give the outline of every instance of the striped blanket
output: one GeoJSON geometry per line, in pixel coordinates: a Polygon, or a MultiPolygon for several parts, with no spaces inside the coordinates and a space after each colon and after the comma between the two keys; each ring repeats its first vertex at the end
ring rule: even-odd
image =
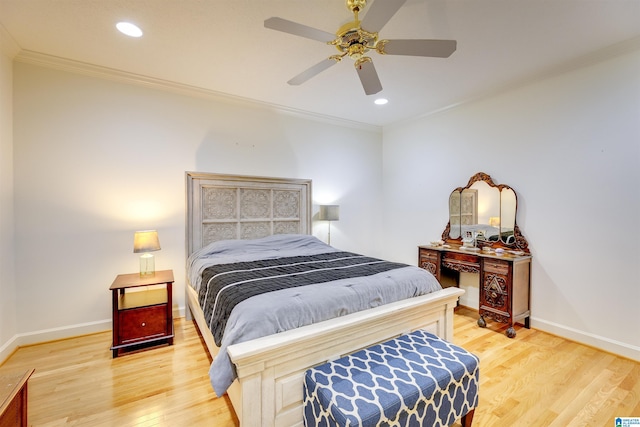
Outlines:
{"type": "Polygon", "coordinates": [[[405,264],[395,263],[348,252],[332,252],[315,255],[290,257],[216,265],[206,268],[203,273],[199,294],[199,301],[214,338],[216,345],[220,346],[227,321],[234,307],[241,302],[253,296],[268,292],[313,284],[330,282],[336,280],[367,276],[407,266],[405,264]]]}

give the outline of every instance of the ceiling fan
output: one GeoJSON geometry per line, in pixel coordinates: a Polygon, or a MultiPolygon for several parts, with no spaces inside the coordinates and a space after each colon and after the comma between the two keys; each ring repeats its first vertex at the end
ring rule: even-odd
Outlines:
{"type": "Polygon", "coordinates": [[[378,38],[378,33],[407,0],[375,0],[361,23],[359,19],[359,14],[366,5],[367,0],[346,0],[346,5],[354,13],[354,20],[344,25],[334,34],[291,21],[276,17],[269,18],[264,21],[264,27],[327,43],[336,47],[341,52],[325,59],[294,77],[286,83],[293,85],[300,85],[340,61],[347,56],[355,61],[354,65],[366,95],[376,94],[383,89],[371,58],[365,55],[370,51],[374,50],[380,54],[447,58],[456,50],[457,42],[453,40],[405,39],[388,40],[378,38]]]}

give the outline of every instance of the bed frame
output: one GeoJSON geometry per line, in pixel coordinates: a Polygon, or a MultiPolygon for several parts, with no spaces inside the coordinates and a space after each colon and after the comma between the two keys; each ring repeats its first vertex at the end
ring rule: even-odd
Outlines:
{"type": "MultiPolygon", "coordinates": [[[[229,389],[228,393],[241,426],[302,426],[302,385],[304,370],[416,329],[425,329],[447,340],[453,339],[453,312],[459,297],[464,291],[457,288],[447,288],[430,294],[393,303],[228,347],[228,353],[236,368],[238,378],[229,389]]],[[[186,172],[187,213],[186,224],[187,255],[211,242],[224,239],[247,239],[263,237],[273,234],[311,234],[311,180],[255,177],[186,172]]],[[[187,319],[194,319],[213,358],[218,352],[199,305],[196,291],[186,284],[187,319]]]]}

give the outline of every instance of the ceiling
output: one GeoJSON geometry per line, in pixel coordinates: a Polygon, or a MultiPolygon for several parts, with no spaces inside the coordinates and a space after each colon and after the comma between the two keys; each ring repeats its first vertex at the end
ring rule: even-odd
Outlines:
{"type": "Polygon", "coordinates": [[[456,39],[457,51],[448,59],[415,57],[371,55],[384,88],[378,95],[366,96],[351,62],[348,58],[299,86],[290,86],[286,82],[294,76],[338,51],[323,43],[264,28],[263,21],[273,15],[333,33],[353,17],[343,0],[0,0],[0,23],[21,50],[16,59],[38,54],[95,65],[160,80],[304,112],[378,126],[383,126],[438,111],[620,52],[640,48],[640,0],[409,0],[380,32],[380,38],[456,39]],[[126,37],[115,30],[115,23],[127,19],[143,28],[144,36],[138,39],[126,37]],[[390,100],[386,106],[374,105],[373,100],[380,95],[390,100]]]}

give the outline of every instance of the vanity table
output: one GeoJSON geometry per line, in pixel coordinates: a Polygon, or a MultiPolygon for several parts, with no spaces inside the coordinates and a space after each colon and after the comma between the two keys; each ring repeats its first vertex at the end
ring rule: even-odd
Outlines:
{"type": "Polygon", "coordinates": [[[498,253],[481,250],[475,251],[465,249],[460,246],[425,245],[419,247],[419,266],[431,272],[440,282],[442,269],[448,269],[456,272],[475,273],[479,274],[480,280],[479,305],[479,313],[478,326],[486,327],[486,317],[501,323],[507,323],[511,326],[506,331],[507,336],[511,338],[517,336],[513,326],[516,322],[524,319],[524,324],[526,328],[530,327],[529,319],[530,315],[530,275],[531,255],[516,255],[509,252],[498,253]]]}
{"type": "Polygon", "coordinates": [[[466,187],[455,188],[449,199],[450,218],[440,241],[418,247],[418,265],[430,272],[441,282],[445,271],[449,277],[452,273],[459,278],[459,272],[479,274],[479,327],[486,327],[488,319],[509,324],[506,335],[512,339],[517,335],[513,325],[519,321],[523,321],[525,327],[530,328],[530,307],[531,257],[527,242],[516,223],[517,199],[515,192],[511,187],[503,184],[497,185],[489,175],[481,172],[471,177],[466,187]]]}

